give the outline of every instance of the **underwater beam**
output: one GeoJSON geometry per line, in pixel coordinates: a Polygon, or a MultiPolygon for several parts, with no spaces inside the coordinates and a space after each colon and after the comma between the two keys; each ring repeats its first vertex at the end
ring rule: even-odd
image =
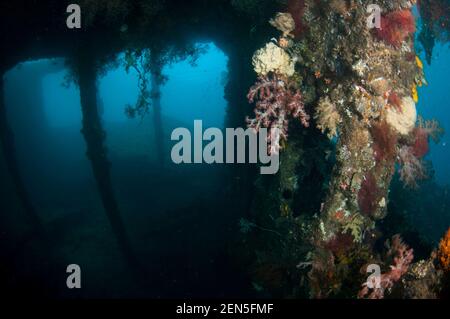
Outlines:
{"type": "Polygon", "coordinates": [[[137,262],[128,237],[118,206],[114,193],[111,181],[110,172],[110,164],[107,158],[107,152],[104,143],[105,133],[102,127],[98,111],[97,99],[96,72],[95,63],[90,55],[83,55],[77,63],[81,105],[83,118],[82,123],[82,133],[86,142],[87,148],[87,156],[91,162],[94,175],[101,198],[103,206],[119,246],[124,256],[132,267],[137,267],[137,262]]]}
{"type": "Polygon", "coordinates": [[[2,146],[3,155],[18,197],[35,230],[37,230],[40,235],[44,235],[44,228],[40,219],[31,200],[22,178],[18,163],[16,157],[16,152],[14,142],[14,135],[8,123],[4,94],[4,86],[3,71],[0,74],[0,139],[2,146]]]}
{"type": "Polygon", "coordinates": [[[161,77],[162,65],[158,62],[158,58],[153,56],[156,55],[152,53],[151,68],[151,94],[152,98],[153,118],[153,122],[155,133],[155,138],[157,157],[158,165],[163,168],[164,162],[164,135],[162,123],[161,112],[161,77]]]}

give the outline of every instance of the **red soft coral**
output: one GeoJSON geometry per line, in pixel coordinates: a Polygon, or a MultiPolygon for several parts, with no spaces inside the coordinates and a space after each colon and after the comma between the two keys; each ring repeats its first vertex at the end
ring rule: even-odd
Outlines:
{"type": "Polygon", "coordinates": [[[390,125],[385,121],[381,121],[383,122],[374,123],[371,129],[371,134],[374,141],[373,148],[374,152],[374,156],[377,162],[384,161],[382,160],[390,161],[394,160],[396,153],[397,135],[394,130],[392,130],[390,125]]]}
{"type": "Polygon", "coordinates": [[[354,245],[354,240],[353,235],[340,233],[336,235],[330,240],[325,244],[325,248],[331,251],[334,255],[339,256],[343,256],[350,251],[351,251],[354,245]]]}
{"type": "Polygon", "coordinates": [[[305,25],[303,24],[302,19],[305,9],[305,1],[303,0],[289,0],[288,3],[288,11],[292,16],[295,22],[295,26],[294,35],[296,39],[300,38],[305,29],[305,25]]]}
{"type": "Polygon", "coordinates": [[[402,112],[402,101],[398,94],[394,92],[390,92],[388,97],[388,101],[389,105],[393,107],[400,112],[402,112]]]}
{"type": "Polygon", "coordinates": [[[364,181],[362,182],[361,187],[358,193],[358,204],[361,212],[368,215],[374,212],[375,208],[376,208],[380,198],[380,190],[377,183],[376,179],[372,173],[369,173],[364,177],[364,181]]]}
{"type": "Polygon", "coordinates": [[[376,29],[375,33],[378,38],[395,47],[399,47],[404,40],[410,35],[415,32],[415,22],[414,17],[410,10],[400,10],[391,12],[381,17],[381,29],[376,29]]]}
{"type": "Polygon", "coordinates": [[[414,130],[414,136],[415,140],[413,145],[412,148],[412,154],[418,158],[421,158],[427,154],[429,150],[429,146],[428,139],[429,136],[426,130],[419,127],[414,130]]]}

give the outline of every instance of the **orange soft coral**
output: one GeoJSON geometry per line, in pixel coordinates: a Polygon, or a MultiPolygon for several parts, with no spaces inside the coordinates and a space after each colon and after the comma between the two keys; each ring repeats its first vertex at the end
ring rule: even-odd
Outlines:
{"type": "Polygon", "coordinates": [[[440,263],[442,267],[446,272],[450,271],[450,228],[449,228],[446,234],[442,239],[439,246],[438,254],[438,258],[440,263]]]}

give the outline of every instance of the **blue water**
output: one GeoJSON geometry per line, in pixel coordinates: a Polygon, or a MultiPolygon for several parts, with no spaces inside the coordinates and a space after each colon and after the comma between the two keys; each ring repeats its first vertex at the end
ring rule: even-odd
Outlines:
{"type": "MultiPolygon", "coordinates": [[[[434,118],[438,120],[446,131],[446,133],[441,140],[439,144],[432,143],[431,148],[431,152],[426,158],[432,160],[435,171],[435,177],[437,182],[442,185],[449,184],[450,180],[450,171],[449,167],[450,159],[450,109],[449,105],[450,99],[450,84],[449,80],[450,72],[450,47],[447,45],[437,44],[435,48],[431,65],[424,64],[425,75],[429,85],[418,88],[419,96],[418,111],[424,118],[429,119],[434,118]]],[[[420,57],[422,61],[426,61],[423,52],[420,57]]]]}
{"type": "MultiPolygon", "coordinates": [[[[228,59],[214,44],[209,43],[207,52],[199,57],[194,66],[187,61],[182,61],[164,67],[163,74],[168,77],[168,81],[163,85],[161,102],[163,106],[162,111],[162,116],[176,119],[191,124],[196,119],[202,119],[205,125],[209,126],[220,127],[224,125],[226,102],[223,96],[224,84],[223,80],[226,76],[228,59]]],[[[132,69],[127,74],[123,66],[110,71],[103,77],[99,79],[99,95],[104,106],[104,112],[102,117],[105,122],[122,122],[130,120],[126,117],[124,110],[125,105],[135,103],[138,95],[138,79],[136,71],[132,69]]],[[[62,85],[66,71],[61,71],[57,73],[46,75],[43,79],[42,88],[46,115],[51,126],[60,126],[81,125],[81,114],[78,89],[73,85],[66,89],[62,85]]],[[[28,63],[24,63],[21,68],[27,68],[28,63]]],[[[47,61],[29,63],[47,63],[47,61]]],[[[123,59],[123,53],[118,57],[123,59]]]]}
{"type": "MultiPolygon", "coordinates": [[[[142,292],[146,296],[170,295],[186,296],[200,290],[218,294],[227,289],[239,289],[228,277],[229,267],[223,259],[227,237],[234,234],[238,211],[226,208],[221,180],[223,167],[201,166],[175,166],[170,162],[171,132],[176,127],[191,127],[196,119],[203,119],[203,127],[224,127],[227,105],[224,94],[227,81],[228,57],[212,43],[208,43],[206,52],[199,57],[195,65],[183,60],[164,67],[163,73],[168,79],[161,88],[162,127],[164,132],[165,170],[160,168],[155,150],[156,140],[151,107],[144,119],[126,117],[125,105],[135,103],[138,96],[138,79],[135,72],[126,73],[123,66],[109,70],[98,79],[97,98],[102,125],[106,134],[105,143],[114,193],[125,225],[136,250],[147,268],[154,273],[155,279],[150,290],[142,292]],[[199,281],[199,269],[209,279],[199,281]],[[219,268],[224,269],[219,278],[214,275],[219,268]]],[[[87,296],[104,297],[104,284],[110,282],[116,283],[108,289],[108,296],[125,296],[124,282],[130,282],[131,272],[127,269],[105,214],[94,176],[91,163],[86,155],[86,142],[82,133],[82,116],[78,86],[71,82],[67,88],[65,79],[68,73],[61,59],[25,62],[8,71],[5,76],[5,99],[9,122],[14,133],[17,159],[26,189],[47,230],[55,240],[55,267],[63,267],[66,259],[81,265],[85,269],[84,276],[90,283],[87,296]]],[[[44,264],[40,264],[40,256],[33,271],[51,274],[44,264]]],[[[6,203],[7,207],[15,207],[13,201],[6,203]]]]}

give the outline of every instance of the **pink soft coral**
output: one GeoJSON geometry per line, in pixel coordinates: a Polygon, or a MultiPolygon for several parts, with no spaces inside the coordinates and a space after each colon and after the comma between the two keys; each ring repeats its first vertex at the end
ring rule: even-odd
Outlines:
{"type": "Polygon", "coordinates": [[[280,140],[287,140],[288,123],[289,125],[288,116],[300,120],[305,127],[309,127],[309,121],[310,117],[305,111],[302,96],[299,90],[291,83],[283,77],[276,74],[264,76],[259,77],[255,85],[251,87],[247,97],[251,104],[256,100],[255,115],[257,116],[253,119],[247,119],[248,127],[252,128],[257,131],[261,128],[267,128],[271,130],[268,139],[271,154],[278,154],[280,147],[280,140]],[[273,129],[277,129],[277,134],[273,134],[273,129]]]}
{"type": "Polygon", "coordinates": [[[418,127],[415,128],[414,133],[414,145],[412,143],[413,153],[416,157],[421,158],[427,154],[429,150],[429,139],[431,138],[435,143],[439,143],[441,137],[444,133],[444,131],[436,120],[425,120],[419,116],[419,122],[418,127]]]}
{"type": "Polygon", "coordinates": [[[401,147],[398,153],[399,161],[401,166],[399,171],[400,175],[400,180],[407,186],[413,188],[417,188],[417,180],[421,180],[427,177],[426,171],[421,159],[414,155],[414,148],[406,145],[401,147]]]}
{"type": "Polygon", "coordinates": [[[441,138],[444,134],[444,130],[440,125],[438,121],[434,120],[425,120],[421,117],[419,117],[418,126],[418,128],[434,141],[435,143],[439,143],[439,142],[441,138]]]}
{"type": "Polygon", "coordinates": [[[414,258],[413,253],[413,249],[411,249],[404,243],[399,235],[394,235],[392,240],[387,256],[393,258],[393,265],[390,266],[390,269],[387,273],[381,274],[378,287],[370,288],[368,287],[367,283],[364,283],[362,288],[358,294],[358,298],[379,299],[383,299],[386,291],[391,289],[395,283],[399,281],[402,276],[407,273],[409,266],[414,258]]]}

